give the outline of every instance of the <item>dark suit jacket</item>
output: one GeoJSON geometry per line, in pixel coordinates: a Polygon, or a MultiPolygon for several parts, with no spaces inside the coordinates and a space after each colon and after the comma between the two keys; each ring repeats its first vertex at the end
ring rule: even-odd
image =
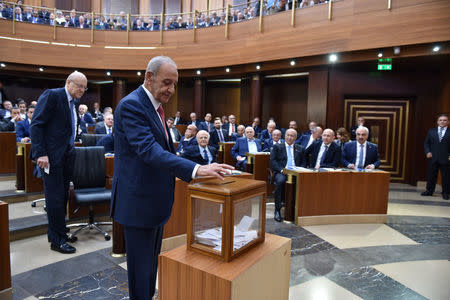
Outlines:
{"type": "Polygon", "coordinates": [[[16,124],[16,138],[17,142],[20,142],[22,138],[29,137],[30,137],[30,125],[27,117],[25,120],[21,121],[16,124]]]}
{"type": "Polygon", "coordinates": [[[450,164],[448,158],[450,155],[450,127],[447,127],[445,134],[439,143],[438,128],[435,127],[429,130],[425,139],[424,145],[425,153],[431,152],[432,156],[431,161],[434,162],[438,162],[441,164],[450,164]]]}
{"type": "MultiPolygon", "coordinates": [[[[337,168],[341,161],[341,149],[336,143],[332,142],[329,146],[325,154],[324,160],[320,166],[322,168],[337,168]]],[[[314,168],[316,164],[317,158],[321,147],[324,141],[314,141],[309,148],[305,152],[307,159],[309,168],[314,168]]]]}
{"type": "MultiPolygon", "coordinates": [[[[209,142],[211,146],[218,148],[219,146],[220,138],[219,140],[219,135],[216,129],[214,128],[210,133],[210,142],[209,142]]],[[[225,142],[228,141],[228,133],[225,129],[221,129],[223,137],[225,142]]]]}
{"type": "Polygon", "coordinates": [[[9,120],[11,120],[11,118],[9,117],[7,118],[3,118],[5,119],[0,120],[0,132],[15,131],[15,124],[9,120]]]}
{"type": "Polygon", "coordinates": [[[180,153],[184,151],[184,149],[190,146],[194,145],[198,145],[196,138],[194,137],[188,141],[186,141],[184,136],[183,136],[180,141],[176,150],[177,153],[180,153]]]}
{"type": "MultiPolygon", "coordinates": [[[[103,121],[97,123],[94,131],[95,134],[108,134],[108,131],[107,133],[105,125],[103,121]]],[[[114,125],[112,128],[112,132],[114,132],[114,125]]]]}
{"type": "MultiPolygon", "coordinates": [[[[71,114],[66,93],[65,88],[47,89],[39,98],[35,109],[30,127],[30,133],[32,141],[32,157],[36,159],[43,156],[48,156],[50,165],[59,165],[65,152],[71,150],[72,127],[71,114]]],[[[78,111],[79,100],[75,100],[75,110],[78,111]]]]}
{"type": "MultiPolygon", "coordinates": [[[[232,156],[236,159],[238,155],[242,157],[245,157],[245,153],[249,152],[248,143],[247,138],[243,137],[244,138],[238,138],[234,146],[232,147],[231,152],[232,156]]],[[[259,139],[254,139],[255,142],[257,147],[257,151],[260,152],[262,151],[262,147],[261,142],[259,139]]]]}
{"type": "Polygon", "coordinates": [[[305,134],[303,134],[300,138],[296,138],[298,139],[294,142],[297,144],[300,144],[302,147],[306,149],[306,147],[309,141],[311,135],[305,134]]]}
{"type": "Polygon", "coordinates": [[[262,131],[262,128],[258,125],[254,127],[253,128],[255,132],[255,136],[259,138],[261,138],[260,135],[262,131]]]}
{"type": "MultiPolygon", "coordinates": [[[[355,164],[357,155],[356,150],[357,152],[357,147],[358,141],[352,141],[346,143],[342,152],[342,163],[345,168],[350,164],[355,164]]],[[[375,168],[379,168],[380,164],[380,160],[377,145],[369,142],[367,142],[366,156],[364,164],[364,168],[368,165],[373,164],[375,168]]]]}
{"type": "MultiPolygon", "coordinates": [[[[180,124],[187,124],[185,120],[184,119],[180,117],[179,120],[180,121],[176,124],[175,123],[174,121],[175,126],[176,125],[180,124]]],[[[174,118],[173,116],[174,120],[177,120],[176,119],[175,115],[174,118]]]]}
{"type": "MultiPolygon", "coordinates": [[[[270,167],[272,171],[276,173],[280,173],[286,166],[287,162],[287,158],[286,143],[281,143],[283,144],[278,144],[274,145],[271,151],[270,160],[270,167]]],[[[303,147],[297,144],[294,144],[294,158],[295,166],[302,167],[306,167],[305,151],[303,147]]]]}
{"type": "Polygon", "coordinates": [[[114,150],[115,148],[114,171],[111,204],[111,216],[122,225],[143,228],[149,228],[165,224],[170,216],[174,198],[175,176],[187,182],[191,181],[195,163],[176,156],[174,147],[171,138],[167,139],[164,128],[157,113],[142,86],[140,86],[121,100],[115,111],[114,150]]]}
{"type": "MultiPolygon", "coordinates": [[[[228,133],[229,135],[230,133],[230,123],[226,123],[228,124],[222,126],[222,128],[226,130],[228,133]]],[[[234,124],[234,132],[237,132],[237,129],[238,125],[236,124],[234,124]]]]}
{"type": "Polygon", "coordinates": [[[172,137],[170,131],[173,131],[175,136],[175,141],[180,141],[181,137],[181,135],[177,128],[173,127],[170,130],[169,128],[169,133],[168,131],[170,137],[172,137]]]}
{"type": "MultiPolygon", "coordinates": [[[[201,165],[207,165],[209,160],[205,160],[200,152],[199,146],[198,145],[195,145],[187,147],[181,156],[182,157],[201,165]]],[[[211,146],[207,146],[210,152],[212,157],[212,162],[210,163],[214,163],[217,162],[217,150],[216,148],[211,146]]]]}
{"type": "Polygon", "coordinates": [[[114,153],[114,138],[113,134],[107,134],[107,135],[99,139],[96,145],[99,146],[103,146],[105,151],[105,153],[114,153]]]}
{"type": "Polygon", "coordinates": [[[269,133],[267,129],[265,129],[261,131],[261,134],[259,138],[262,140],[264,140],[271,139],[271,135],[269,133]]]}
{"type": "Polygon", "coordinates": [[[83,133],[87,133],[87,126],[90,125],[95,124],[95,122],[92,117],[90,113],[88,112],[87,112],[83,115],[82,119],[80,116],[80,127],[83,133]]]}
{"type": "MultiPolygon", "coordinates": [[[[272,139],[266,139],[268,140],[264,140],[263,151],[266,152],[270,152],[273,146],[274,146],[273,141],[272,139]]],[[[285,142],[284,139],[280,139],[281,143],[284,143],[285,142]]]]}
{"type": "Polygon", "coordinates": [[[198,130],[202,130],[200,128],[201,124],[200,126],[201,122],[198,120],[194,121],[196,122],[188,121],[187,124],[188,125],[192,124],[196,126],[198,130]]]}
{"type": "Polygon", "coordinates": [[[209,122],[210,130],[208,130],[208,124],[207,126],[206,121],[200,123],[200,129],[198,130],[206,130],[204,131],[210,132],[216,128],[214,128],[214,124],[215,123],[209,122]]]}
{"type": "Polygon", "coordinates": [[[238,139],[242,137],[244,137],[244,133],[242,136],[240,136],[236,133],[233,133],[231,139],[231,141],[235,141],[234,142],[238,139]]]}

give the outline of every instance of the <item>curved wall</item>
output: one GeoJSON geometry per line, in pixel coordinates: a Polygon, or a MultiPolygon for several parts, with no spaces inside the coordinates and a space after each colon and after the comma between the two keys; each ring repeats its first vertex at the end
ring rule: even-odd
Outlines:
{"type": "Polygon", "coordinates": [[[132,32],[110,31],[94,31],[92,44],[90,30],[57,27],[54,41],[54,27],[25,23],[15,22],[15,34],[12,34],[12,21],[0,20],[0,57],[6,62],[51,66],[97,69],[126,70],[144,70],[150,56],[163,54],[173,57],[181,69],[203,68],[244,64],[338,52],[343,52],[450,40],[450,22],[448,16],[450,9],[450,0],[392,0],[392,10],[387,10],[387,1],[371,0],[344,0],[333,3],[332,20],[328,20],[328,5],[321,5],[297,10],[295,16],[295,27],[291,26],[291,11],[268,16],[263,18],[262,32],[259,32],[259,18],[229,25],[229,38],[225,39],[225,26],[197,29],[195,42],[193,30],[173,31],[163,32],[163,43],[160,44],[160,32],[132,32]],[[8,39],[28,39],[48,42],[48,44],[26,42],[8,39]],[[86,47],[55,45],[54,42],[87,45],[86,47]],[[132,47],[142,47],[131,49],[111,49],[107,46],[132,47]]]}

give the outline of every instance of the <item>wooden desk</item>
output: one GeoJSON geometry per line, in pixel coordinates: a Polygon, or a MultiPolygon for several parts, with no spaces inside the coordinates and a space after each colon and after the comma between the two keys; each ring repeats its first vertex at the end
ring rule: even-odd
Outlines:
{"type": "Polygon", "coordinates": [[[187,128],[187,125],[185,124],[179,124],[174,126],[177,128],[181,135],[184,135],[187,128]]]}
{"type": "Polygon", "coordinates": [[[27,143],[17,142],[17,153],[16,157],[17,165],[16,188],[19,190],[25,190],[26,193],[40,192],[44,192],[43,182],[42,178],[38,178],[33,175],[35,164],[32,163],[32,159],[30,157],[31,147],[31,143],[27,143]]]}
{"type": "Polygon", "coordinates": [[[291,240],[286,238],[266,233],[265,242],[258,245],[252,249],[228,263],[196,252],[187,250],[185,245],[159,255],[159,278],[158,283],[159,299],[164,300],[182,299],[187,300],[227,300],[268,299],[287,300],[289,296],[290,258],[291,240]]]}
{"type": "Polygon", "coordinates": [[[293,203],[293,220],[299,226],[326,224],[353,223],[383,223],[386,219],[388,200],[390,173],[384,171],[360,172],[343,171],[317,172],[307,172],[295,170],[284,169],[283,173],[287,174],[288,178],[286,186],[286,206],[285,211],[289,211],[289,203],[293,203]],[[288,192],[294,187],[295,192],[288,192]],[[294,196],[289,200],[289,195],[294,196]]]}
{"type": "Polygon", "coordinates": [[[235,142],[219,142],[218,158],[218,162],[220,163],[224,163],[233,166],[237,165],[236,164],[236,160],[232,157],[231,152],[232,147],[235,145],[235,142]]]}
{"type": "Polygon", "coordinates": [[[8,207],[8,203],[0,201],[0,299],[12,299],[11,277],[10,260],[10,245],[9,230],[8,207]]]}
{"type": "Polygon", "coordinates": [[[178,148],[179,142],[173,142],[175,150],[178,148]]]}
{"type": "Polygon", "coordinates": [[[270,165],[270,152],[260,152],[258,153],[245,153],[247,159],[247,163],[246,167],[248,172],[253,174],[255,180],[261,180],[267,182],[267,195],[272,195],[274,188],[274,184],[269,184],[268,180],[270,172],[269,173],[270,165]]]}
{"type": "Polygon", "coordinates": [[[7,174],[16,172],[16,132],[0,132],[0,174],[7,174]]]}

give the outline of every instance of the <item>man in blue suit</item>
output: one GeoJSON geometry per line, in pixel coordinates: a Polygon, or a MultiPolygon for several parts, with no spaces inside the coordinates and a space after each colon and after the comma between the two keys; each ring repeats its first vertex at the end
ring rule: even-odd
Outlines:
{"type": "Polygon", "coordinates": [[[30,126],[30,131],[32,143],[32,156],[40,167],[44,183],[44,189],[48,222],[48,239],[51,243],[51,249],[63,253],[73,253],[77,250],[66,242],[74,242],[76,240],[69,240],[66,234],[65,216],[70,182],[73,171],[75,155],[74,146],[77,125],[77,107],[79,98],[83,96],[87,85],[87,80],[84,74],[76,71],[68,76],[65,87],[47,90],[39,97],[30,126]]]}
{"type": "Polygon", "coordinates": [[[31,121],[35,108],[35,107],[31,105],[27,107],[26,112],[26,119],[17,123],[16,126],[16,136],[17,142],[29,142],[31,141],[30,136],[30,125],[31,121]]]}
{"type": "Polygon", "coordinates": [[[205,130],[201,130],[197,133],[196,138],[198,145],[188,146],[181,155],[181,157],[185,158],[194,162],[201,165],[205,165],[217,162],[217,149],[212,146],[208,146],[209,141],[210,137],[209,133],[205,130]]]}
{"type": "Polygon", "coordinates": [[[280,130],[276,129],[272,132],[272,138],[265,140],[264,141],[264,147],[263,152],[269,152],[273,149],[272,148],[274,145],[284,143],[284,139],[280,138],[282,137],[282,134],[280,130]]]}
{"type": "Polygon", "coordinates": [[[191,124],[186,127],[185,135],[184,135],[179,142],[179,143],[175,153],[180,154],[185,151],[183,150],[186,148],[190,146],[197,145],[197,141],[195,137],[198,131],[196,126],[192,124],[191,124]]]}
{"type": "Polygon", "coordinates": [[[308,166],[311,168],[319,169],[320,168],[337,168],[341,161],[341,149],[337,144],[333,142],[335,135],[333,129],[324,129],[322,136],[322,140],[317,140],[306,150],[305,154],[308,161],[309,161],[308,166]]]}
{"type": "Polygon", "coordinates": [[[192,125],[190,124],[195,125],[198,130],[202,129],[201,128],[201,122],[198,120],[197,119],[196,113],[195,112],[191,112],[190,117],[190,121],[186,124],[190,125],[192,125]]]}
{"type": "Polygon", "coordinates": [[[200,123],[200,127],[199,130],[204,130],[208,132],[210,132],[212,131],[214,127],[212,121],[211,123],[212,117],[211,113],[207,113],[205,116],[204,120],[205,121],[200,123]]]}
{"type": "Polygon", "coordinates": [[[250,126],[245,129],[245,137],[236,140],[236,144],[232,147],[231,152],[232,155],[237,161],[236,165],[237,169],[244,171],[246,170],[246,166],[247,158],[245,155],[246,152],[254,153],[263,151],[262,150],[261,140],[254,138],[254,129],[250,126]]]}
{"type": "Polygon", "coordinates": [[[276,128],[276,123],[272,121],[269,121],[267,125],[267,128],[261,131],[260,139],[263,140],[263,141],[271,138],[272,133],[276,128]]]}
{"type": "Polygon", "coordinates": [[[296,140],[295,144],[300,144],[302,147],[306,149],[313,144],[313,143],[321,138],[323,131],[321,127],[316,127],[311,130],[312,133],[310,134],[303,134],[300,138],[296,140]]]}
{"type": "Polygon", "coordinates": [[[79,108],[80,128],[82,132],[83,133],[87,133],[87,127],[93,125],[95,125],[95,122],[88,110],[87,106],[85,104],[81,104],[80,103],[79,108]]]}
{"type": "MultiPolygon", "coordinates": [[[[238,139],[244,137],[245,127],[244,125],[239,125],[237,128],[237,132],[232,135],[231,141],[237,142],[235,141],[238,139]]],[[[256,136],[256,130],[255,132],[255,138],[256,136]]]]}
{"type": "Polygon", "coordinates": [[[364,127],[359,127],[356,131],[356,137],[357,141],[354,141],[346,143],[342,152],[342,163],[344,167],[352,169],[372,169],[379,168],[380,164],[380,160],[377,145],[367,141],[369,134],[368,128],[364,127]]]}
{"type": "Polygon", "coordinates": [[[129,291],[130,299],[142,299],[151,300],[154,294],[157,270],[157,259],[160,252],[164,225],[170,216],[174,198],[175,176],[188,182],[197,176],[214,176],[222,179],[221,173],[230,170],[231,166],[215,164],[201,166],[175,155],[175,150],[172,141],[169,137],[162,105],[167,103],[175,91],[175,87],[178,81],[178,74],[175,62],[167,57],[159,56],[151,59],[146,70],[144,84],[121,100],[115,111],[115,129],[114,133],[115,145],[114,175],[112,191],[111,208],[111,215],[116,221],[124,226],[125,239],[127,252],[127,264],[129,291]]]}
{"type": "Polygon", "coordinates": [[[214,121],[214,128],[210,133],[210,144],[211,146],[216,148],[217,150],[219,147],[219,142],[225,142],[227,141],[228,133],[225,129],[222,128],[222,124],[220,118],[216,118],[214,121]]]}

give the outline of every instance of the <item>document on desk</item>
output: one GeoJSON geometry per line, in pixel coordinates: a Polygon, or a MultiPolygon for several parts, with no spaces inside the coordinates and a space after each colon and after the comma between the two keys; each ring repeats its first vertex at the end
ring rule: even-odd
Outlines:
{"type": "Polygon", "coordinates": [[[295,167],[291,167],[291,169],[298,171],[305,172],[316,172],[312,169],[308,169],[308,168],[293,166],[295,167]]]}

